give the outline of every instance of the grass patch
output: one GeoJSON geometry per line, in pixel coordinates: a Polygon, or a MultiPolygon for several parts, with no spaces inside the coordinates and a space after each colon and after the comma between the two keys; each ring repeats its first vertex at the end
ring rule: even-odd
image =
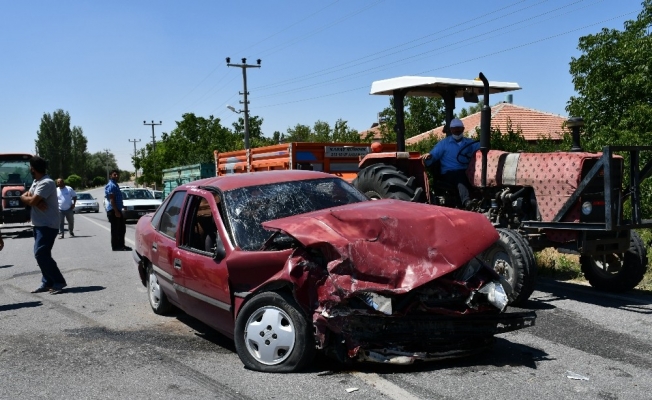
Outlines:
{"type": "MultiPolygon", "coordinates": [[[[579,256],[560,253],[550,247],[534,254],[537,263],[539,276],[543,276],[564,281],[572,281],[588,283],[582,274],[579,262],[579,256]]],[[[652,231],[648,229],[637,230],[646,246],[648,257],[648,267],[643,279],[636,289],[652,294],[652,268],[650,264],[652,257],[650,245],[652,241],[652,231]]]]}

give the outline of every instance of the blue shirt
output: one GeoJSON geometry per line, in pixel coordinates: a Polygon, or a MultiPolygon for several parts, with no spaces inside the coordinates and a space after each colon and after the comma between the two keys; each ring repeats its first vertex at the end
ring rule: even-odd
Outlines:
{"type": "Polygon", "coordinates": [[[465,170],[468,166],[470,159],[473,158],[474,154],[479,148],[480,144],[469,138],[463,137],[458,143],[451,135],[437,143],[430,152],[432,156],[431,160],[426,160],[426,166],[430,166],[434,162],[441,161],[441,174],[451,171],[460,170],[465,170]],[[458,153],[463,150],[458,161],[458,153]]]}
{"type": "Polygon", "coordinates": [[[111,180],[105,187],[105,196],[108,200],[108,204],[106,210],[109,211],[113,210],[109,197],[109,194],[113,194],[115,203],[119,210],[122,211],[123,205],[122,194],[120,189],[118,185],[111,180]]]}

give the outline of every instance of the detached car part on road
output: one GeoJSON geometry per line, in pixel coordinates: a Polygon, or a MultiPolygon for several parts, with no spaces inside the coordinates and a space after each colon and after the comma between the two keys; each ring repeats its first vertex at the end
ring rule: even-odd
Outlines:
{"type": "Polygon", "coordinates": [[[308,365],[317,349],[343,362],[360,361],[404,364],[469,355],[492,346],[494,335],[534,325],[535,312],[504,313],[511,290],[505,280],[481,261],[500,237],[484,215],[429,205],[391,200],[370,201],[344,180],[324,173],[309,171],[270,171],[205,179],[176,187],[156,213],[141,218],[136,227],[136,244],[133,255],[154,312],[162,315],[175,306],[233,339],[242,362],[250,369],[269,372],[291,372],[308,365]]]}

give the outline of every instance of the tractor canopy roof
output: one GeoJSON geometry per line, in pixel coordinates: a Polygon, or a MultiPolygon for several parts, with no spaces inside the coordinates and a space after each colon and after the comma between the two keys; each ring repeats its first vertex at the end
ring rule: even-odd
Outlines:
{"type": "MultiPolygon", "coordinates": [[[[483,84],[481,80],[465,79],[456,79],[435,77],[403,76],[373,82],[371,88],[370,94],[375,95],[394,95],[394,91],[399,90],[405,90],[404,96],[411,96],[444,97],[444,93],[454,91],[456,97],[464,97],[464,93],[474,93],[479,95],[483,95],[483,84]]],[[[522,89],[516,82],[504,82],[490,81],[489,86],[490,94],[522,89]]]]}

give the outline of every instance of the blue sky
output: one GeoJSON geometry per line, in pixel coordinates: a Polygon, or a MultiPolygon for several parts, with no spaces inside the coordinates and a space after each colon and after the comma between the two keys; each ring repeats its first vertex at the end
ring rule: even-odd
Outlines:
{"type": "MultiPolygon", "coordinates": [[[[565,116],[565,104],[574,93],[569,68],[570,58],[579,56],[577,45],[579,37],[608,28],[623,29],[623,21],[635,19],[641,8],[641,0],[477,1],[395,0],[249,1],[74,1],[0,0],[0,100],[2,152],[32,152],[42,115],[60,109],[70,113],[72,124],[83,128],[90,153],[108,149],[116,155],[120,169],[132,170],[133,139],[139,139],[138,148],[151,139],[151,127],[143,125],[143,121],[163,121],[155,129],[157,138],[175,128],[184,113],[191,112],[204,117],[213,115],[229,128],[238,116],[226,108],[227,104],[241,109],[242,69],[226,67],[225,56],[238,63],[244,56],[250,64],[262,58],[261,69],[247,69],[250,114],[263,117],[263,132],[269,136],[276,130],[283,132],[299,123],[312,126],[318,119],[333,124],[341,118],[360,131],[368,128],[377,118],[377,113],[388,105],[388,97],[368,95],[372,81],[406,75],[418,75],[470,79],[482,71],[490,80],[517,82],[524,89],[513,93],[515,104],[565,116]]],[[[493,95],[491,104],[504,99],[493,95]]],[[[456,111],[465,105],[459,102],[456,111]]]]}

